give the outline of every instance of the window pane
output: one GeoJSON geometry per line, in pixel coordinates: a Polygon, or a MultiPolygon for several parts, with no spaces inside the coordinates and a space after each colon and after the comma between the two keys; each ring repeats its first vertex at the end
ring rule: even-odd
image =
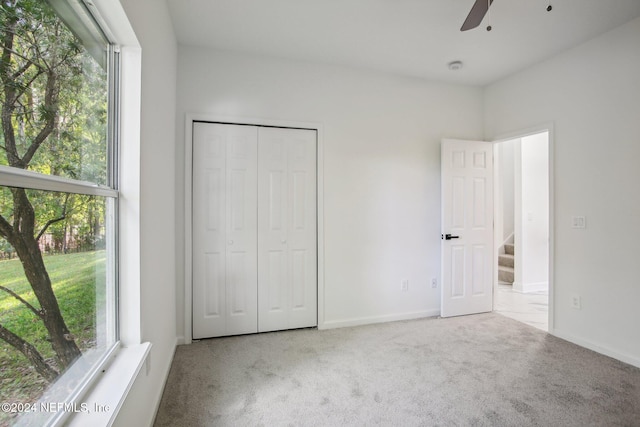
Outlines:
{"type": "MultiPolygon", "coordinates": [[[[0,338],[0,394],[2,402],[35,403],[46,391],[45,403],[64,402],[83,378],[116,341],[114,266],[113,224],[114,200],[102,197],[0,187],[0,338]],[[32,212],[35,216],[34,227],[21,227],[16,224],[26,224],[32,212]]],[[[0,426],[18,415],[0,412],[0,426]]],[[[55,411],[45,412],[42,416],[51,416],[55,411]]]]}
{"type": "MultiPolygon", "coordinates": [[[[95,60],[105,57],[96,55],[94,44],[90,55],[81,42],[54,12],[46,1],[39,0],[4,1],[0,11],[0,46],[6,67],[0,67],[0,76],[2,87],[0,94],[3,116],[10,117],[10,124],[3,121],[2,135],[0,139],[0,164],[34,171],[50,175],[55,175],[107,185],[107,94],[108,84],[107,71],[95,60]]],[[[106,43],[102,50],[108,51],[106,43]]]]}

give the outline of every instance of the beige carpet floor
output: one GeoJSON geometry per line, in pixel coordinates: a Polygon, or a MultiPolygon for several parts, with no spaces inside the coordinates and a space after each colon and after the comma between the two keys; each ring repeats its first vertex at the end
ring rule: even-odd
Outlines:
{"type": "Polygon", "coordinates": [[[535,328],[494,313],[446,319],[433,318],[322,331],[307,329],[205,340],[177,349],[156,420],[155,426],[526,426],[640,426],[640,369],[561,340],[535,328]]]}

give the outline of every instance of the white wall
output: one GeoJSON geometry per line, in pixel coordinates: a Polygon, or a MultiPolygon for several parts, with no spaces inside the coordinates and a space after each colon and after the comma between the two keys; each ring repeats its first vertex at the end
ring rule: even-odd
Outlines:
{"type": "Polygon", "coordinates": [[[485,88],[485,137],[493,138],[549,122],[554,122],[554,227],[555,231],[554,280],[554,333],[560,336],[640,366],[640,311],[637,306],[640,299],[640,220],[640,199],[637,186],[640,181],[640,77],[640,18],[556,57],[485,88]],[[571,216],[586,216],[587,229],[581,230],[571,228],[571,216]],[[582,298],[582,310],[570,308],[573,294],[582,298]]]}
{"type": "MultiPolygon", "coordinates": [[[[260,57],[180,46],[178,58],[178,205],[181,210],[185,202],[183,198],[184,140],[185,113],[198,113],[288,121],[319,122],[323,125],[324,167],[324,295],[324,327],[329,327],[438,314],[440,305],[440,292],[430,286],[432,277],[440,278],[440,141],[442,137],[477,138],[482,134],[482,89],[434,83],[353,69],[260,57]],[[401,279],[409,279],[409,292],[401,292],[401,279]]],[[[179,231],[184,226],[184,215],[179,211],[179,231]]],[[[184,321],[179,312],[179,331],[184,329],[184,321]]],[[[179,266],[178,278],[184,273],[184,265],[179,266]]],[[[185,303],[181,299],[178,309],[185,303]]]]}
{"type": "Polygon", "coordinates": [[[498,144],[499,174],[500,172],[498,193],[497,196],[501,201],[499,208],[502,216],[502,228],[498,230],[498,241],[495,242],[497,246],[501,246],[514,232],[514,185],[515,181],[514,170],[515,161],[514,156],[515,145],[519,143],[520,139],[505,141],[498,144]]]}
{"type": "Polygon", "coordinates": [[[518,184],[515,189],[515,246],[516,260],[515,279],[512,289],[522,292],[544,291],[548,289],[549,261],[549,180],[548,133],[545,132],[524,137],[517,141],[515,147],[518,154],[516,161],[517,179],[518,184]]]}
{"type": "Polygon", "coordinates": [[[141,263],[140,267],[141,339],[153,343],[148,366],[143,367],[115,422],[119,426],[144,426],[152,423],[174,352],[176,341],[175,318],[175,194],[175,164],[174,160],[175,144],[176,66],[177,46],[165,2],[149,0],[120,0],[142,48],[142,81],[140,159],[140,241],[141,263]]]}

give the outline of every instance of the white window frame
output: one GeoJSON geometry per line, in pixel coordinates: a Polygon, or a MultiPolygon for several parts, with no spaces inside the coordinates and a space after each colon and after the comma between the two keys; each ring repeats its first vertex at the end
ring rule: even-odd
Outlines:
{"type": "Polygon", "coordinates": [[[118,191],[109,187],[97,185],[93,183],[82,181],[51,175],[46,175],[26,170],[0,165],[0,185],[10,187],[16,187],[39,190],[70,193],[106,197],[118,199],[119,195],[118,191]]]}

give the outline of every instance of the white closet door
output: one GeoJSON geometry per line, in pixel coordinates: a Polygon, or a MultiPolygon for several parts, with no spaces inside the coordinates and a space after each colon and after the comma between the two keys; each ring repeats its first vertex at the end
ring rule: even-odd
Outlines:
{"type": "Polygon", "coordinates": [[[258,328],[259,332],[317,326],[317,256],[316,183],[316,131],[312,130],[269,128],[259,128],[258,201],[258,264],[259,280],[258,328]]]}
{"type": "Polygon", "coordinates": [[[194,123],[193,136],[193,338],[200,338],[257,332],[257,255],[256,251],[257,231],[257,131],[256,127],[205,123],[194,123]]]}

